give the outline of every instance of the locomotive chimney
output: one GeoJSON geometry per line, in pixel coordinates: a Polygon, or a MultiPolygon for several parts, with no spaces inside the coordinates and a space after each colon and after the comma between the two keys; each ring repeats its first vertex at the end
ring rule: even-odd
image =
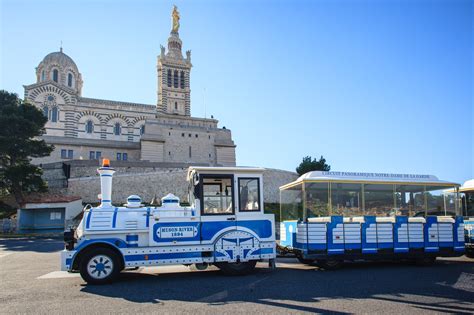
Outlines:
{"type": "Polygon", "coordinates": [[[110,167],[110,160],[104,158],[102,165],[97,171],[100,175],[101,187],[101,203],[100,207],[111,207],[112,205],[111,201],[112,183],[112,177],[116,170],[110,167]]]}

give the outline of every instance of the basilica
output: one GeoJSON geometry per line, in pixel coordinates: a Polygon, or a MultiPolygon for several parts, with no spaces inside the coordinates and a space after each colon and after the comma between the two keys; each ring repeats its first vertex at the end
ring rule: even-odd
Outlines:
{"type": "Polygon", "coordinates": [[[36,70],[36,83],[24,86],[25,92],[24,98],[41,109],[48,120],[45,134],[41,137],[49,144],[55,145],[55,149],[49,157],[34,160],[35,163],[46,163],[73,160],[99,160],[105,157],[113,160],[126,161],[146,161],[171,164],[194,164],[214,166],[236,166],[235,148],[230,129],[218,128],[218,120],[192,117],[190,95],[191,51],[186,51],[184,57],[182,51],[182,42],[179,36],[179,13],[175,7],[172,14],[172,28],[166,49],[163,45],[157,60],[157,74],[158,84],[156,105],[144,104],[89,98],[82,96],[83,78],[75,62],[62,50],[48,54],[39,64],[36,70]]]}

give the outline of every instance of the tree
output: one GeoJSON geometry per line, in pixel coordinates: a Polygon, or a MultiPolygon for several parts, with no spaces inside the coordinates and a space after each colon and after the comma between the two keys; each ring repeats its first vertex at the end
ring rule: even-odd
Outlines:
{"type": "Polygon", "coordinates": [[[54,147],[46,144],[45,141],[37,138],[45,133],[45,124],[48,120],[38,108],[18,98],[16,94],[8,92],[0,89],[0,195],[13,195],[18,205],[22,203],[24,199],[24,193],[35,192],[43,192],[47,190],[46,183],[41,179],[42,169],[30,163],[31,157],[37,158],[47,156],[51,153],[54,147]]]}
{"type": "Polygon", "coordinates": [[[329,166],[331,165],[326,164],[326,160],[322,155],[318,161],[316,158],[312,159],[311,156],[305,156],[299,166],[296,168],[296,172],[300,175],[302,175],[308,172],[313,171],[329,171],[331,167],[329,166]]]}

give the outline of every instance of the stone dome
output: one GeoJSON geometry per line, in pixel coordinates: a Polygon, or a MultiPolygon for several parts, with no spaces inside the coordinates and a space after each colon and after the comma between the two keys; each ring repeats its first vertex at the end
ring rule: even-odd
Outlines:
{"type": "Polygon", "coordinates": [[[62,69],[71,68],[76,71],[74,72],[79,72],[76,64],[71,57],[70,57],[61,50],[58,52],[53,52],[44,57],[44,58],[40,64],[50,65],[53,64],[59,65],[62,69]]]}
{"type": "Polygon", "coordinates": [[[48,81],[53,81],[59,84],[75,91],[75,92],[80,94],[82,89],[82,77],[74,60],[62,51],[62,47],[59,52],[52,52],[45,56],[36,69],[37,79],[37,83],[48,81]]]}

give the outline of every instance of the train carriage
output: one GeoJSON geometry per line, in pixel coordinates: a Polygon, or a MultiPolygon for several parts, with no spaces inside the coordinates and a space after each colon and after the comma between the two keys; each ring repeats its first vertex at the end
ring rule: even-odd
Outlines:
{"type": "Polygon", "coordinates": [[[313,263],[327,269],[339,268],[345,260],[370,259],[412,259],[421,264],[432,263],[437,256],[461,256],[464,252],[464,226],[459,207],[458,184],[440,180],[432,175],[365,173],[345,172],[328,172],[314,171],[303,175],[295,181],[280,187],[280,239],[279,248],[284,252],[292,251],[303,263],[313,263]],[[451,189],[452,193],[446,193],[447,188],[451,189]]]}

